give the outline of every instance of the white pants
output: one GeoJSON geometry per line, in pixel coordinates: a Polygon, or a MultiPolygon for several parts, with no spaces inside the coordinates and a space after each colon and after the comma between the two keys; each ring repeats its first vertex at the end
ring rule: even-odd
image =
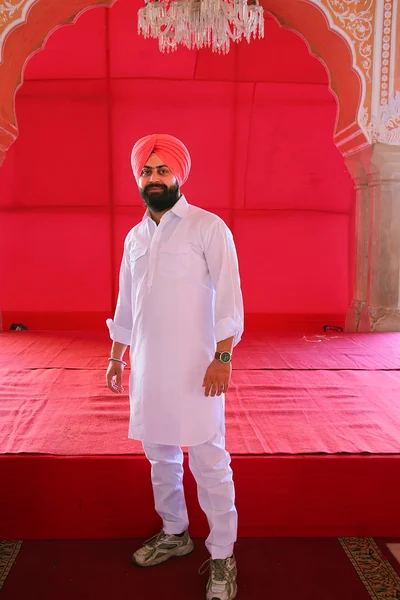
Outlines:
{"type": "MultiPolygon", "coordinates": [[[[237,512],[235,506],[235,493],[229,454],[225,448],[225,436],[220,430],[212,439],[205,443],[188,448],[190,469],[197,483],[199,504],[207,517],[210,529],[210,533],[206,541],[206,546],[214,560],[231,557],[237,536],[237,512]]],[[[156,510],[162,519],[164,532],[168,534],[180,534],[188,528],[189,522],[183,487],[183,453],[181,447],[143,442],[144,451],[152,466],[151,473],[156,510]]]]}

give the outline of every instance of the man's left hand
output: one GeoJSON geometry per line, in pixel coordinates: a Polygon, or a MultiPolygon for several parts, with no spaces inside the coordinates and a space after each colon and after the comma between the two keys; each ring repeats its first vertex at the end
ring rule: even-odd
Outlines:
{"type": "Polygon", "coordinates": [[[227,392],[230,382],[232,370],[232,366],[231,362],[225,364],[215,358],[207,369],[203,382],[203,386],[205,389],[205,397],[211,396],[214,397],[215,395],[219,396],[223,393],[227,392]]]}

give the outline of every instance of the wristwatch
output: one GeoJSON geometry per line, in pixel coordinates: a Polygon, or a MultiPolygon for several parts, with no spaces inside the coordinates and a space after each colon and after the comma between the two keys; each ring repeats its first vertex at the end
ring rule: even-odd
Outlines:
{"type": "Polygon", "coordinates": [[[216,352],[214,358],[220,361],[225,364],[226,364],[232,361],[232,355],[230,352],[226,351],[222,352],[216,352]]]}

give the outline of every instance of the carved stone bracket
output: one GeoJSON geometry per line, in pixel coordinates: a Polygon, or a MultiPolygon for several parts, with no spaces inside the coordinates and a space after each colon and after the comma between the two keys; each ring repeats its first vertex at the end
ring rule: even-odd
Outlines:
{"type": "Polygon", "coordinates": [[[4,159],[6,151],[9,147],[16,139],[18,135],[18,131],[16,127],[8,123],[4,124],[0,121],[0,167],[4,159]]]}

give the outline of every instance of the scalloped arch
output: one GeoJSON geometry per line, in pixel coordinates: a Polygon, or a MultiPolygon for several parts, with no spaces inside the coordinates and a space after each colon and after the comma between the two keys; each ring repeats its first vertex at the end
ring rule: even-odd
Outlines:
{"type": "MultiPolygon", "coordinates": [[[[335,137],[335,142],[343,153],[370,144],[367,135],[360,123],[360,112],[366,92],[365,78],[357,67],[354,49],[347,35],[336,26],[330,18],[329,11],[315,0],[261,0],[264,7],[277,21],[283,27],[293,30],[306,42],[310,52],[324,64],[329,76],[330,88],[337,100],[338,108],[335,137]]],[[[0,68],[0,165],[6,150],[18,136],[17,123],[15,113],[15,94],[23,80],[23,72],[25,64],[34,53],[41,49],[52,32],[62,25],[74,23],[81,13],[91,8],[100,6],[109,7],[117,0],[25,0],[20,0],[21,10],[16,12],[16,18],[0,31],[0,45],[3,41],[0,68]]]]}

